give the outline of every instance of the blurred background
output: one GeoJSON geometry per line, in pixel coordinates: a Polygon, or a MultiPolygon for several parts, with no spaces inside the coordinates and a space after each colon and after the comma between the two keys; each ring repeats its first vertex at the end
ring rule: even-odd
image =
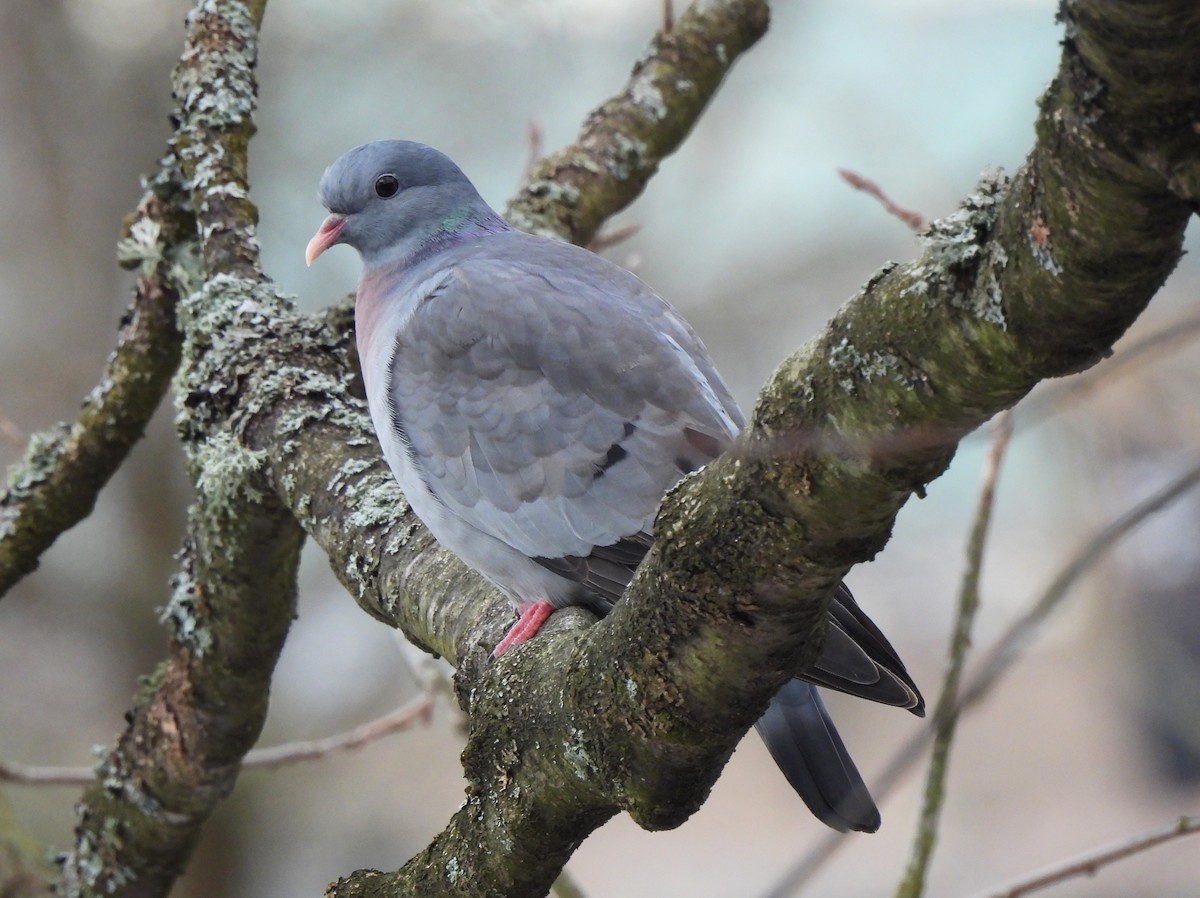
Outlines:
{"type": "MultiPolygon", "coordinates": [[[[911,259],[919,244],[906,227],[836,175],[841,166],[876,180],[899,202],[932,217],[950,213],[987,165],[1016,170],[1032,142],[1036,100],[1056,69],[1061,33],[1053,0],[858,0],[779,3],[769,35],[738,63],[695,133],[615,226],[637,222],[642,230],[606,254],[636,271],[689,316],[745,406],[777,363],[805,340],[888,259],[911,259]]],[[[528,162],[530,121],[540,124],[547,151],[570,141],[587,111],[618,90],[662,17],[653,0],[296,0],[269,5],[261,49],[259,130],[251,163],[266,270],[307,309],[318,309],[354,289],[358,260],[342,249],[306,270],[302,250],[323,216],[315,191],[322,169],[346,148],[377,137],[419,138],[454,156],[494,206],[502,207],[528,162]]],[[[1200,809],[1200,498],[1189,497],[1148,523],[1101,565],[1039,635],[1013,674],[961,727],[930,896],[966,895],[1200,809]]],[[[132,210],[169,134],[169,71],[182,46],[185,0],[4,0],[0,5],[0,463],[16,460],[28,435],[73,415],[109,353],[132,280],[113,261],[121,217],[132,210]]],[[[85,766],[119,731],[137,681],[165,652],[158,620],[190,496],[167,406],[85,523],[58,540],[37,571],[0,602],[0,759],[85,766]]],[[[1122,345],[1168,329],[1179,338],[1064,400],[1062,383],[1045,385],[1018,410],[1016,436],[1002,477],[975,644],[986,648],[1098,528],[1196,461],[1200,416],[1195,340],[1197,264],[1190,255],[1122,345]]],[[[319,895],[329,881],[358,867],[395,868],[428,840],[462,801],[459,722],[444,710],[431,725],[320,763],[242,775],[235,793],[216,815],[177,895],[257,897],[319,895]]],[[[619,817],[586,842],[567,867],[588,896],[764,896],[825,832],[786,786],[755,737],[740,747],[703,810],[676,832],[646,834],[619,817]]],[[[391,632],[357,610],[311,545],[305,559],[300,611],[279,668],[263,744],[325,736],[406,702],[413,690],[391,632]]],[[[969,438],[949,472],[903,512],[889,547],[847,581],[934,698],[989,433],[969,438]]],[[[831,897],[888,893],[906,860],[921,778],[914,773],[882,806],[885,827],[875,836],[850,836],[805,890],[831,897]]],[[[1195,845],[1183,840],[1059,888],[1056,896],[1195,895],[1200,876],[1195,845]]],[[[833,714],[869,783],[919,723],[903,712],[832,697],[833,714]]],[[[52,846],[69,846],[75,789],[4,786],[23,823],[52,846]]]]}

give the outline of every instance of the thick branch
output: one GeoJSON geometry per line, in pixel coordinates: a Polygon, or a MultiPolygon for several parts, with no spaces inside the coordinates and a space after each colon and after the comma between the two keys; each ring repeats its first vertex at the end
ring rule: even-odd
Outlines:
{"type": "MultiPolygon", "coordinates": [[[[598,821],[623,808],[645,826],[676,825],[699,805],[733,747],[781,682],[813,659],[828,592],[852,564],[871,558],[884,544],[900,506],[946,468],[961,437],[1026,394],[1038,380],[1075,371],[1096,361],[1139,314],[1178,259],[1189,207],[1173,192],[1169,172],[1189,163],[1196,144],[1187,112],[1197,106],[1198,15],[1191,3],[1137,12],[1135,50],[1092,59],[1084,22],[1073,21],[1059,76],[1043,101],[1038,145],[1014,182],[988,176],[959,213],[933,227],[918,261],[882,271],[816,340],[784,363],[762,393],[751,425],[736,449],[669,496],[657,526],[658,543],[621,604],[599,627],[542,638],[486,667],[464,637],[477,638],[480,626],[464,617],[458,634],[435,632],[421,594],[408,596],[400,610],[406,627],[431,645],[456,648],[464,690],[472,696],[472,734],[464,760],[473,790],[467,804],[429,848],[397,874],[358,875],[334,886],[330,894],[540,894],[559,863],[598,821]],[[1098,78],[1097,72],[1154,85],[1149,108],[1098,78]],[[486,859],[499,843],[523,863],[519,875],[486,859]]],[[[424,563],[407,555],[385,560],[380,586],[411,582],[402,572],[424,563]]]]}
{"type": "Polygon", "coordinates": [[[204,264],[205,286],[179,303],[179,326],[185,338],[176,390],[179,427],[196,492],[173,594],[162,615],[171,633],[168,659],[144,687],[127,719],[129,724],[77,806],[76,845],[63,859],[60,891],[66,895],[159,896],[168,891],[194,849],[202,824],[234,784],[243,757],[255,741],[265,719],[271,674],[295,610],[297,568],[303,533],[279,501],[264,457],[246,448],[257,422],[252,408],[236,403],[237,392],[277,373],[276,359],[247,349],[248,336],[274,318],[286,318],[293,310],[262,282],[254,226],[257,214],[246,193],[246,146],[253,131],[254,68],[261,1],[252,8],[236,0],[201,0],[189,16],[188,44],[174,77],[179,108],[176,153],[194,208],[204,264]]]}
{"type": "MultiPolygon", "coordinates": [[[[1136,316],[1175,262],[1188,209],[1172,176],[1195,162],[1186,111],[1196,108],[1198,46],[1192,5],[1159,4],[1136,23],[1140,51],[1110,56],[1085,20],[1074,21],[1059,78],[1044,101],[1038,148],[1012,185],[989,178],[958,215],[934,227],[921,260],[880,274],[812,345],[785,363],[765,390],[738,449],[690,480],[669,499],[657,528],[659,542],[621,605],[601,626],[584,628],[585,612],[559,615],[558,630],[489,664],[488,652],[510,612],[494,591],[433,544],[405,509],[351,388],[344,331],[295,315],[260,277],[243,156],[251,130],[254,11],[237,3],[202,0],[180,74],[184,129],[177,144],[200,222],[209,285],[184,310],[189,348],[180,382],[185,437],[200,495],[170,617],[176,632],[170,663],[133,713],[133,723],[82,805],[80,839],[67,867],[79,889],[155,895],[185,857],[200,821],[233,780],[238,760],[261,723],[266,681],[289,617],[297,534],[275,504],[277,496],[321,543],[362,606],[460,665],[460,690],[473,715],[465,761],[472,794],[445,832],[398,874],[359,874],[333,887],[334,894],[542,894],[573,848],[600,822],[623,808],[645,826],[674,826],[700,805],[737,741],[782,681],[811,661],[818,648],[827,595],[849,566],[879,551],[906,497],[946,468],[958,439],[1042,379],[1081,367],[1101,355],[1136,316]],[[1153,110],[1110,85],[1121,79],[1155,84],[1153,110]]],[[[654,89],[669,107],[691,89],[649,67],[635,70],[628,128],[590,131],[583,162],[534,174],[569,187],[544,198],[573,208],[540,228],[583,241],[610,212],[635,196],[662,154],[628,144],[655,116],[654,89]],[[631,184],[592,205],[578,203],[590,185],[631,184]]],[[[696,5],[696,22],[743,5],[710,1],[696,5]]]]}

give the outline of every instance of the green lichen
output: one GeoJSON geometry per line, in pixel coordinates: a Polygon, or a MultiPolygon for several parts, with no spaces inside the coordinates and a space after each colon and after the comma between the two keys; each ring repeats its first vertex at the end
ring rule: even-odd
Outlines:
{"type": "Polygon", "coordinates": [[[133,222],[126,237],[117,242],[117,260],[122,267],[127,269],[138,268],[142,274],[149,275],[163,258],[164,247],[161,241],[162,224],[153,218],[142,216],[133,222]]]}
{"type": "Polygon", "coordinates": [[[251,450],[240,443],[228,431],[218,431],[193,452],[193,462],[199,470],[195,485],[207,513],[221,516],[235,511],[245,501],[261,503],[263,496],[260,474],[264,471],[268,457],[265,451],[251,450]]]}
{"type": "MultiPolygon", "coordinates": [[[[562,225],[562,218],[566,210],[576,209],[579,205],[581,197],[580,189],[571,184],[560,182],[551,177],[542,177],[530,182],[523,192],[534,201],[531,205],[523,202],[518,206],[510,205],[506,211],[506,216],[513,227],[528,233],[563,241],[565,232],[559,229],[562,225]]],[[[572,158],[567,164],[575,167],[588,168],[592,161],[584,154],[577,154],[577,158],[572,158]]]]}
{"type": "Polygon", "coordinates": [[[44,483],[54,474],[60,461],[60,457],[72,434],[72,428],[70,424],[60,422],[48,430],[36,433],[30,438],[26,454],[21,461],[10,466],[7,477],[7,489],[11,498],[21,499],[28,496],[35,488],[44,483]]]}
{"type": "Polygon", "coordinates": [[[928,295],[934,299],[944,291],[951,305],[970,312],[980,319],[1004,330],[1007,326],[998,274],[1007,264],[1007,257],[993,238],[1002,199],[1009,180],[998,170],[988,170],[982,175],[976,191],[967,197],[956,212],[932,223],[922,238],[925,248],[923,262],[912,270],[913,283],[901,291],[901,295],[928,295]]]}
{"type": "Polygon", "coordinates": [[[828,364],[838,376],[838,383],[846,393],[852,393],[858,378],[869,382],[886,379],[907,386],[909,382],[904,369],[908,367],[899,357],[890,352],[874,350],[862,354],[847,337],[843,337],[837,344],[830,348],[828,356],[828,364]]]}
{"type": "MultiPolygon", "coordinates": [[[[119,857],[124,843],[123,824],[116,818],[108,817],[95,829],[78,828],[74,850],[58,858],[63,870],[63,879],[59,886],[59,894],[66,896],[112,894],[135,880],[136,872],[124,865],[114,865],[111,859],[119,857]]],[[[80,810],[82,814],[92,813],[85,807],[80,810]]]]}

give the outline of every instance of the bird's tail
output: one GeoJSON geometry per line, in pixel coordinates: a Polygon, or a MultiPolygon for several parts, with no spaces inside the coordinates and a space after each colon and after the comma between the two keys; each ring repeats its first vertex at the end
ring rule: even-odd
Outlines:
{"type": "Polygon", "coordinates": [[[755,726],[775,761],[789,782],[815,816],[830,827],[843,832],[850,830],[873,832],[879,828],[881,821],[879,812],[823,704],[815,686],[793,678],[781,688],[755,726]]]}

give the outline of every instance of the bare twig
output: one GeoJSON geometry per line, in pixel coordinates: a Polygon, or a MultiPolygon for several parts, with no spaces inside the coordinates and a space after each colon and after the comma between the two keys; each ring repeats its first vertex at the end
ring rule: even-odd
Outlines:
{"type": "Polygon", "coordinates": [[[23,447],[26,439],[25,434],[6,416],[0,413],[0,440],[2,440],[15,448],[19,449],[23,447]]]}
{"type": "Polygon", "coordinates": [[[928,867],[936,844],[940,815],[945,799],[945,783],[948,773],[950,753],[959,713],[959,689],[974,622],[980,602],[979,589],[986,539],[991,520],[996,486],[1004,454],[1012,434],[1012,413],[1007,411],[996,417],[996,434],[985,460],[983,481],[967,552],[967,563],[960,592],[957,616],[951,638],[947,668],[941,692],[933,716],[934,746],[926,781],[923,805],[914,839],[910,863],[896,892],[897,898],[916,898],[923,894],[928,867]]]}
{"type": "Polygon", "coordinates": [[[1106,555],[1117,542],[1150,516],[1161,510],[1200,483],[1200,465],[1196,465],[1142,502],[1134,506],[1095,535],[1058,574],[1031,609],[1014,623],[984,656],[975,673],[962,692],[960,699],[963,706],[975,703],[987,695],[1020,655],[1021,651],[1046,619],[1061,603],[1075,583],[1106,555]]]}
{"type": "Polygon", "coordinates": [[[640,231],[642,226],[640,223],[632,223],[601,233],[597,233],[588,244],[587,248],[593,252],[600,252],[610,247],[618,244],[630,238],[640,231]]]}
{"type": "Polygon", "coordinates": [[[1200,816],[1181,816],[1169,826],[1142,834],[1115,845],[1105,847],[1052,867],[994,891],[979,894],[978,898],[1016,898],[1078,876],[1092,876],[1101,868],[1180,837],[1200,832],[1200,816]]]}
{"type": "Polygon", "coordinates": [[[274,768],[304,762],[323,759],[332,755],[352,751],[393,734],[407,729],[417,722],[428,724],[435,704],[435,695],[426,693],[406,705],[376,719],[345,732],[318,740],[286,743],[278,746],[254,750],[248,753],[243,764],[243,768],[274,768]]]}
{"type": "Polygon", "coordinates": [[[927,219],[919,213],[896,204],[882,189],[877,183],[845,168],[838,168],[838,174],[853,187],[874,197],[882,204],[888,213],[898,218],[914,231],[924,231],[928,225],[927,219]]]}
{"type": "MultiPolygon", "coordinates": [[[[973,707],[988,695],[1020,656],[1022,649],[1037,632],[1041,625],[1062,602],[1079,579],[1108,554],[1114,545],[1146,519],[1164,508],[1200,483],[1200,465],[1196,465],[1151,496],[1131,508],[1091,538],[1063,568],[1028,611],[1013,623],[985,654],[959,694],[959,714],[973,707]]],[[[787,898],[814,875],[846,842],[840,833],[830,833],[798,860],[762,898],[787,898]]],[[[887,796],[919,760],[934,737],[934,728],[928,727],[919,731],[897,751],[880,775],[874,779],[872,790],[879,801],[887,796]]]]}
{"type": "Polygon", "coordinates": [[[662,9],[662,31],[664,34],[669,33],[673,30],[675,23],[672,0],[663,0],[662,9]]]}
{"type": "Polygon", "coordinates": [[[531,118],[528,123],[527,128],[528,153],[525,167],[521,176],[521,183],[527,181],[535,167],[542,158],[544,151],[544,134],[540,122],[535,118],[531,118]]]}
{"type": "MultiPolygon", "coordinates": [[[[276,746],[252,750],[246,755],[242,765],[243,769],[256,768],[273,768],[323,759],[333,755],[352,751],[406,729],[418,722],[428,723],[435,703],[434,694],[424,694],[413,701],[378,718],[343,732],[317,740],[288,742],[276,746]]],[[[55,786],[80,786],[89,784],[95,777],[94,769],[83,767],[57,767],[28,765],[0,761],[0,780],[20,785],[55,786]]]]}
{"type": "Polygon", "coordinates": [[[93,768],[87,767],[28,765],[18,762],[0,762],[0,782],[6,782],[18,785],[79,787],[88,785],[94,778],[95,772],[93,768]]]}

